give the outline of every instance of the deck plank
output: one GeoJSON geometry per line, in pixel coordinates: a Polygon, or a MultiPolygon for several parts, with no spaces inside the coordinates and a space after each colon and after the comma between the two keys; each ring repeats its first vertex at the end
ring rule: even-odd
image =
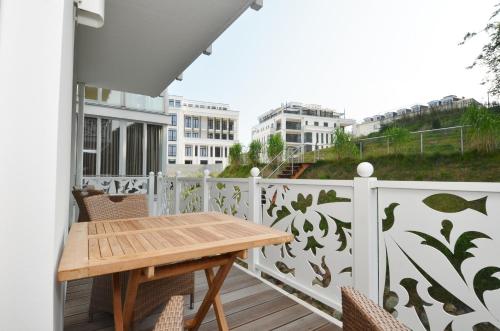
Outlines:
{"type": "MultiPolygon", "coordinates": [[[[229,325],[231,330],[278,330],[283,331],[298,330],[340,331],[341,329],[301,306],[294,301],[256,279],[243,272],[237,268],[233,268],[220,292],[222,301],[229,325]]],[[[88,321],[88,308],[90,300],[90,294],[92,281],[87,279],[68,282],[64,315],[64,331],[113,331],[113,316],[105,313],[95,313],[92,323],[88,321]]],[[[203,272],[196,272],[195,277],[195,310],[189,310],[186,297],[185,316],[188,318],[196,312],[207,290],[206,280],[203,272]]],[[[148,317],[134,326],[134,331],[151,331],[161,311],[160,307],[148,317]]],[[[214,312],[211,308],[199,330],[218,330],[214,312]]]]}

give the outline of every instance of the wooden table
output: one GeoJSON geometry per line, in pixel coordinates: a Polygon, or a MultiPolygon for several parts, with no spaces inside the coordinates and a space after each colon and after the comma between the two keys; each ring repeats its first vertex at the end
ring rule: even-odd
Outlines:
{"type": "Polygon", "coordinates": [[[248,249],[268,245],[289,242],[294,239],[291,234],[279,231],[220,213],[195,213],[179,215],[104,221],[75,224],[71,227],[58,269],[58,281],[65,281],[102,275],[111,274],[113,281],[113,302],[115,330],[128,330],[131,324],[134,305],[139,284],[145,282],[205,269],[209,289],[194,319],[185,322],[188,330],[197,330],[212,304],[213,305],[220,331],[228,329],[219,294],[220,289],[236,258],[244,258],[248,249]],[[119,273],[124,271],[130,271],[123,309],[119,273]],[[219,265],[216,275],[212,269],[219,265]]]}

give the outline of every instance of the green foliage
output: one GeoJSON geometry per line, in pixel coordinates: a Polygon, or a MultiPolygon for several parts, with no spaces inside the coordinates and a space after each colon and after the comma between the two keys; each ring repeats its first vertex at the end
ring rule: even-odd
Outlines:
{"type": "Polygon", "coordinates": [[[260,155],[262,151],[262,146],[261,142],[257,140],[253,140],[249,145],[248,158],[251,165],[254,166],[258,165],[260,160],[260,155]]]}
{"type": "Polygon", "coordinates": [[[284,142],[280,134],[278,133],[277,133],[273,135],[268,139],[267,154],[270,160],[272,160],[280,154],[284,149],[284,142]]]}
{"type": "Polygon", "coordinates": [[[410,132],[408,129],[397,127],[389,127],[385,132],[386,136],[387,135],[394,152],[398,153],[402,153],[405,149],[410,140],[410,132]]]}
{"type": "Polygon", "coordinates": [[[358,150],[355,143],[353,141],[352,136],[347,133],[343,130],[338,127],[334,132],[334,138],[333,149],[338,159],[349,158],[354,158],[358,156],[358,150]]]}
{"type": "Polygon", "coordinates": [[[462,117],[463,124],[471,126],[469,134],[473,147],[479,151],[486,152],[493,152],[496,148],[496,144],[500,131],[500,120],[490,111],[485,107],[470,106],[462,117]]]}
{"type": "Polygon", "coordinates": [[[231,165],[238,165],[241,163],[242,155],[242,145],[239,143],[235,143],[237,144],[232,145],[229,150],[229,156],[231,165]]]}

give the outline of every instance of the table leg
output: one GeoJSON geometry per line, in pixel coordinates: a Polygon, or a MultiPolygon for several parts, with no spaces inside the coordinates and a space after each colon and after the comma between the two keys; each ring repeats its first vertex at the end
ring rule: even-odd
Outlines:
{"type": "Polygon", "coordinates": [[[122,307],[121,294],[120,277],[120,273],[113,273],[112,276],[113,299],[113,307],[114,319],[115,331],[123,331],[123,324],[122,307]]]}
{"type": "Polygon", "coordinates": [[[210,285],[207,293],[197,313],[193,320],[186,321],[185,326],[191,331],[197,331],[206,315],[211,304],[214,303],[214,299],[219,292],[222,285],[229,272],[236,257],[236,254],[232,254],[226,263],[222,264],[210,285]]]}
{"type": "Polygon", "coordinates": [[[141,269],[130,271],[128,281],[126,293],[123,310],[123,320],[124,328],[123,326],[124,331],[128,331],[131,326],[133,317],[134,307],[137,295],[137,291],[139,286],[139,282],[141,274],[141,269]]]}
{"type": "MultiPolygon", "coordinates": [[[[218,325],[220,331],[227,331],[229,330],[226,318],[225,317],[224,311],[219,292],[218,291],[213,300],[213,306],[215,313],[218,325]]],[[[209,287],[212,286],[214,278],[214,273],[212,268],[207,268],[209,269],[205,269],[206,279],[207,277],[207,282],[209,287]]]]}

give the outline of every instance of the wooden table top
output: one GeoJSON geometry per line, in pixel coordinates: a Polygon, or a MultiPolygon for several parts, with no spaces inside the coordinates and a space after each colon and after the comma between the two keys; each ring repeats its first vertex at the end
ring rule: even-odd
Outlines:
{"type": "Polygon", "coordinates": [[[71,227],[59,265],[58,272],[58,281],[64,281],[78,279],[176,262],[243,250],[256,247],[293,241],[293,235],[224,214],[209,212],[156,217],[152,217],[80,223],[76,223],[71,227]]]}

